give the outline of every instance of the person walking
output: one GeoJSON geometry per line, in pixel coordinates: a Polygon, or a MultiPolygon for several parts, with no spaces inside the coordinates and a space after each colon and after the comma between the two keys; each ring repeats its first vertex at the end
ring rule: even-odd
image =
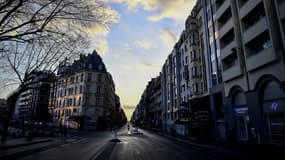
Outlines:
{"type": "Polygon", "coordinates": [[[63,136],[64,144],[66,142],[67,134],[67,126],[65,124],[63,127],[63,136]]]}

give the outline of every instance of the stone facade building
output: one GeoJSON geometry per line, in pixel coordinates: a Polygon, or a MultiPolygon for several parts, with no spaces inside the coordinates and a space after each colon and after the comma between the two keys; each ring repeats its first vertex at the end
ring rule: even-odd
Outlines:
{"type": "Polygon", "coordinates": [[[72,128],[103,129],[111,127],[111,115],[115,110],[116,104],[119,100],[115,93],[115,86],[111,74],[106,69],[101,57],[97,53],[95,50],[92,54],[84,55],[80,55],[80,59],[76,60],[70,65],[67,60],[60,64],[58,72],[58,80],[53,84],[50,102],[50,111],[52,114],[54,120],[59,122],[72,128]]]}

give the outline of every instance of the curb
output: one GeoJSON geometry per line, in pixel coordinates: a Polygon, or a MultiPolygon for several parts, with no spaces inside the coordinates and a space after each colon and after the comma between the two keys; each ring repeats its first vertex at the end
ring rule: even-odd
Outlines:
{"type": "Polygon", "coordinates": [[[6,150],[7,149],[19,147],[31,145],[41,143],[53,141],[52,139],[44,139],[46,140],[41,140],[25,143],[12,145],[4,146],[0,146],[0,150],[6,150]]]}

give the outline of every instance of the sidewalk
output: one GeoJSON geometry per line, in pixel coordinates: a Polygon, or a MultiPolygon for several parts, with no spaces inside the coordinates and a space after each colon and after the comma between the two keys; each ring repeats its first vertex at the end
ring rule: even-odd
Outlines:
{"type": "Polygon", "coordinates": [[[34,144],[48,142],[53,140],[50,138],[42,138],[36,137],[35,139],[34,137],[32,141],[27,141],[26,138],[18,138],[8,139],[4,142],[0,142],[0,150],[4,150],[12,148],[25,146],[34,144]]]}
{"type": "Polygon", "coordinates": [[[226,154],[239,156],[244,155],[248,155],[252,157],[257,157],[255,156],[262,157],[271,157],[271,158],[280,156],[284,157],[285,147],[285,145],[264,144],[260,145],[256,144],[232,144],[204,141],[203,142],[193,137],[187,137],[179,135],[177,135],[174,137],[168,133],[149,130],[147,130],[159,135],[165,137],[169,139],[174,139],[174,141],[183,143],[191,145],[196,148],[201,149],[207,149],[213,152],[227,155],[226,154]]]}
{"type": "Polygon", "coordinates": [[[78,140],[79,139],[73,136],[68,136],[65,141],[60,137],[52,137],[48,138],[44,137],[35,137],[31,140],[33,141],[28,141],[24,138],[11,138],[9,139],[5,142],[0,142],[0,159],[3,160],[8,159],[6,160],[11,160],[20,158],[27,155],[33,154],[37,152],[43,151],[51,148],[70,143],[72,143],[78,140]]]}

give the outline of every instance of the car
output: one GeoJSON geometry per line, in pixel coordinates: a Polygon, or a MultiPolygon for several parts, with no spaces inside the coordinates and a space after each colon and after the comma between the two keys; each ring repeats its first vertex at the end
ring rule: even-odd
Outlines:
{"type": "Polygon", "coordinates": [[[131,131],[133,133],[139,133],[138,128],[137,127],[133,127],[131,131]]]}

